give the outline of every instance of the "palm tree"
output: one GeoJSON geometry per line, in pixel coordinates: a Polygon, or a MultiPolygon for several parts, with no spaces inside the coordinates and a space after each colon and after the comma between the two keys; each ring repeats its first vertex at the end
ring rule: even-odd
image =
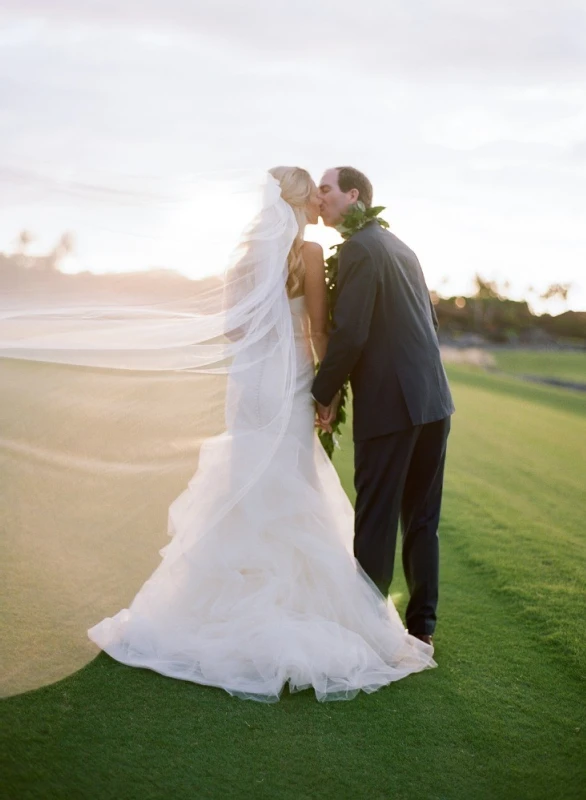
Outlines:
{"type": "Polygon", "coordinates": [[[494,305],[494,300],[500,299],[500,295],[498,290],[498,286],[496,282],[483,279],[479,274],[476,274],[474,279],[475,287],[475,292],[473,296],[474,302],[474,317],[476,330],[479,330],[486,326],[491,324],[493,315],[494,305]]]}
{"type": "Polygon", "coordinates": [[[30,244],[34,241],[34,236],[28,229],[22,229],[18,235],[16,241],[16,249],[14,256],[18,267],[23,268],[29,266],[29,258],[26,254],[30,244]]]}
{"type": "Polygon", "coordinates": [[[28,229],[23,229],[19,234],[17,238],[17,253],[24,255],[29,246],[34,240],[34,236],[28,229]]]}
{"type": "Polygon", "coordinates": [[[58,269],[59,264],[64,257],[73,251],[74,247],[74,238],[73,234],[69,232],[65,232],[61,236],[59,240],[52,250],[42,259],[42,269],[47,272],[54,271],[58,269]]]}
{"type": "Polygon", "coordinates": [[[546,291],[539,297],[543,300],[549,300],[554,298],[558,298],[565,304],[567,303],[568,295],[572,287],[572,283],[560,284],[555,283],[550,285],[546,291]]]}

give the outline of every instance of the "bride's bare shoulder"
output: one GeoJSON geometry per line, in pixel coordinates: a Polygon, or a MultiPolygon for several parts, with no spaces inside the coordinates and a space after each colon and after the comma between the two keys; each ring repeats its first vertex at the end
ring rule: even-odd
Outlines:
{"type": "Polygon", "coordinates": [[[306,268],[310,269],[314,268],[318,269],[323,268],[324,260],[324,252],[322,246],[315,242],[309,241],[305,241],[302,246],[302,253],[306,268]]]}
{"type": "Polygon", "coordinates": [[[316,242],[310,241],[304,241],[302,247],[304,255],[306,254],[318,256],[323,256],[323,249],[321,245],[316,242]]]}

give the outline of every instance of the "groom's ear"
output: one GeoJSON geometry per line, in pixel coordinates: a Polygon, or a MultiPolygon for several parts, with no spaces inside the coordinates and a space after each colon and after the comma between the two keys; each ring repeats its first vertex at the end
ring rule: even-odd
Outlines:
{"type": "Polygon", "coordinates": [[[352,188],[347,194],[350,199],[352,204],[356,204],[358,201],[360,194],[359,190],[355,188],[352,188]]]}

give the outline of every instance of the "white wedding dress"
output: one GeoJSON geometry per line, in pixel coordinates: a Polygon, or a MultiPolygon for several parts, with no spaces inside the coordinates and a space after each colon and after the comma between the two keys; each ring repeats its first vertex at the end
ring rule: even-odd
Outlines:
{"type": "MultiPolygon", "coordinates": [[[[361,690],[370,692],[410,674],[434,666],[433,648],[408,634],[392,602],[383,598],[353,558],[353,509],[314,430],[314,411],[310,391],[314,370],[303,296],[290,300],[296,364],[293,404],[286,430],[268,467],[218,521],[210,513],[216,499],[206,483],[206,511],[190,517],[190,524],[162,551],[163,560],[128,608],[90,628],[89,637],[118,662],[150,669],[171,677],[219,687],[236,696],[268,702],[277,701],[286,683],[292,692],[313,687],[318,700],[351,699],[361,690]]],[[[218,472],[218,503],[225,479],[245,487],[249,458],[262,431],[238,438],[238,450],[230,451],[230,422],[227,433],[203,444],[198,470],[188,489],[171,506],[169,520],[182,519],[204,477],[214,470],[214,446],[223,446],[230,479],[218,472]]],[[[249,392],[250,414],[270,401],[273,374],[265,368],[234,375],[232,391],[249,392]]]]}

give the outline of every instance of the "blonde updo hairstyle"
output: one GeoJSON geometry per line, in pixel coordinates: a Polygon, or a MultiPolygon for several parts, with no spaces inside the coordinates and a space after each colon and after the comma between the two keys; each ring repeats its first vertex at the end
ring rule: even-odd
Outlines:
{"type": "Polygon", "coordinates": [[[288,267],[287,292],[290,297],[295,296],[303,286],[305,267],[302,255],[302,248],[304,240],[304,231],[307,223],[306,208],[313,186],[312,178],[306,170],[296,167],[278,166],[268,171],[280,184],[282,198],[292,207],[298,226],[298,231],[288,256],[288,267]]]}

